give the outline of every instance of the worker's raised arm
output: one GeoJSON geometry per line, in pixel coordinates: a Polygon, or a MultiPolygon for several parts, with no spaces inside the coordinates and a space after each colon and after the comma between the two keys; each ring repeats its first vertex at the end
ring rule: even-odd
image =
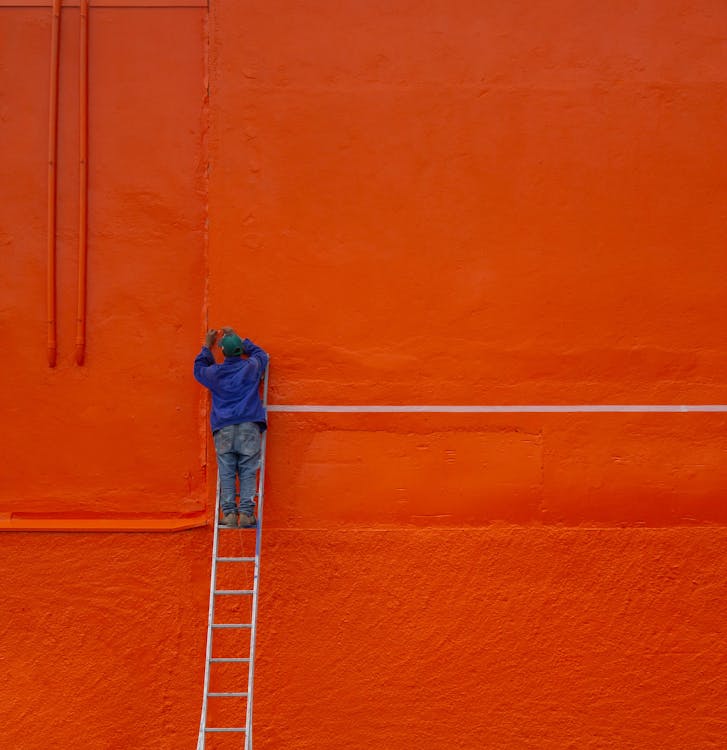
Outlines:
{"type": "Polygon", "coordinates": [[[215,371],[208,369],[217,364],[211,350],[217,338],[217,332],[213,330],[207,332],[204,345],[202,349],[195,359],[194,364],[194,376],[196,380],[206,387],[212,387],[213,382],[212,373],[215,371]]]}
{"type": "Polygon", "coordinates": [[[259,367],[259,376],[262,378],[268,363],[269,357],[267,353],[260,347],[255,344],[249,339],[245,338],[243,342],[244,353],[248,355],[250,361],[256,361],[259,367]]]}

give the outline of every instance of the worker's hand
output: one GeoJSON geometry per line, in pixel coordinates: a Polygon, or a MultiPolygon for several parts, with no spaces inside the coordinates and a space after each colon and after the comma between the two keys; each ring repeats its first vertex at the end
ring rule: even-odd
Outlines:
{"type": "Polygon", "coordinates": [[[235,333],[234,329],[230,327],[224,327],[221,329],[223,336],[233,334],[235,333]]]}
{"type": "Polygon", "coordinates": [[[205,344],[204,342],[205,347],[211,349],[215,344],[217,340],[219,334],[217,330],[213,329],[207,331],[205,338],[205,344]]]}

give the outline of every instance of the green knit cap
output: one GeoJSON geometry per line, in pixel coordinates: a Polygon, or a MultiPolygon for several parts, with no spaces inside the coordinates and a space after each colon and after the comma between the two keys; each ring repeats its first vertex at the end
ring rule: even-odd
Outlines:
{"type": "Polygon", "coordinates": [[[240,356],[243,352],[243,340],[236,334],[233,333],[223,336],[220,342],[220,346],[225,356],[228,357],[240,356]]]}

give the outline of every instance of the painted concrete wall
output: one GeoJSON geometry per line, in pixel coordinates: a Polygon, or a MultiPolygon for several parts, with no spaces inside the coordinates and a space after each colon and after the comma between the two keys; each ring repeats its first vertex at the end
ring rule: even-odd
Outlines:
{"type": "Polygon", "coordinates": [[[204,128],[205,14],[204,9],[92,8],[89,70],[89,156],[88,359],[85,368],[74,365],[79,178],[78,115],[78,8],[67,8],[61,16],[57,236],[59,363],[53,370],[46,366],[46,221],[50,8],[1,7],[4,169],[0,221],[4,262],[2,278],[2,337],[14,360],[2,379],[3,414],[12,437],[4,442],[5,467],[0,493],[0,512],[93,513],[176,512],[200,507],[203,468],[200,464],[200,420],[197,390],[188,378],[189,339],[197,336],[201,325],[204,278],[205,171],[201,148],[204,128]]]}
{"type": "MultiPolygon", "coordinates": [[[[270,346],[274,360],[273,399],[281,403],[416,404],[582,404],[725,403],[724,291],[727,147],[722,136],[725,108],[724,10],[716,3],[693,3],[682,11],[659,2],[639,7],[546,2],[398,5],[386,12],[357,4],[282,4],[219,4],[213,13],[212,79],[218,102],[212,109],[210,209],[210,319],[235,319],[270,346]]],[[[273,506],[291,519],[416,522],[423,516],[449,515],[448,522],[522,521],[676,523],[725,520],[725,417],[692,415],[402,418],[398,415],[316,421],[277,416],[272,447],[290,469],[272,471],[273,506]]]]}
{"type": "MultiPolygon", "coordinates": [[[[267,750],[356,750],[373,745],[410,750],[543,748],[716,749],[725,745],[725,598],[727,594],[726,529],[592,529],[514,526],[461,529],[268,529],[264,550],[257,671],[255,746],[267,750]]],[[[174,750],[195,747],[201,702],[209,533],[199,530],[171,535],[3,534],[2,542],[1,694],[2,747],[34,750],[82,745],[97,750],[136,748],[174,750]]],[[[216,674],[215,690],[239,689],[240,673],[216,674]]],[[[216,707],[214,717],[230,725],[234,717],[216,707]]],[[[210,748],[241,748],[241,744],[217,740],[210,748]]]]}
{"type": "MultiPolygon", "coordinates": [[[[205,325],[233,324],[272,353],[271,401],[280,404],[727,404],[725,316],[727,13],[719,1],[576,4],[563,2],[425,3],[221,2],[205,8],[91,8],[89,356],[83,369],[73,364],[77,190],[77,9],[63,10],[59,183],[60,364],[50,371],[45,362],[44,283],[50,7],[0,7],[0,135],[5,145],[0,192],[2,341],[13,356],[0,387],[5,425],[0,514],[172,518],[209,508],[214,470],[208,454],[204,396],[190,375],[205,325]]],[[[726,743],[726,414],[273,415],[271,426],[256,709],[256,747],[273,749],[446,748],[717,748],[726,743]]],[[[1,748],[194,748],[201,700],[210,536],[205,528],[178,534],[4,534],[0,536],[0,700],[1,748]]],[[[243,675],[226,673],[219,688],[230,689],[243,675]]],[[[236,745],[218,737],[212,750],[236,745]]]]}

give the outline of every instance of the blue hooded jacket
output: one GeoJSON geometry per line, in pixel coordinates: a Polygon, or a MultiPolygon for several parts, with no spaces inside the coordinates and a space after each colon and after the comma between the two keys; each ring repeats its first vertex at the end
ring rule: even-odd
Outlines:
{"type": "Polygon", "coordinates": [[[243,352],[248,355],[247,359],[240,357],[225,357],[223,364],[216,364],[214,357],[209,348],[204,346],[194,362],[194,378],[212,392],[211,428],[213,432],[225,426],[245,422],[256,422],[263,431],[267,428],[266,414],[259,395],[259,386],[269,359],[267,353],[248,339],[243,340],[243,352]]]}

